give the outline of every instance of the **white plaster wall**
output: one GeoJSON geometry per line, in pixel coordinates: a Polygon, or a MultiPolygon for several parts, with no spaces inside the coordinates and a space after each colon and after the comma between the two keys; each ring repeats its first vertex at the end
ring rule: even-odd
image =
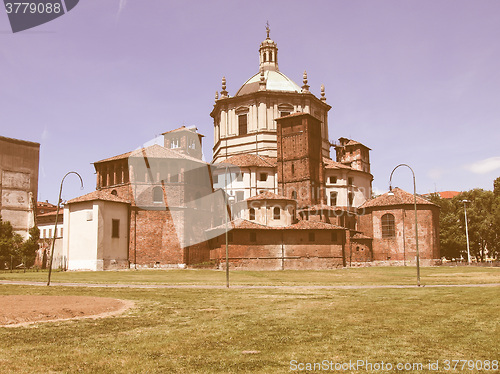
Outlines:
{"type": "Polygon", "coordinates": [[[68,270],[97,270],[97,248],[98,244],[97,240],[98,224],[98,206],[91,201],[85,202],[70,204],[65,207],[65,218],[64,216],[65,229],[63,233],[66,238],[64,242],[63,251],[67,255],[68,265],[68,270]]]}

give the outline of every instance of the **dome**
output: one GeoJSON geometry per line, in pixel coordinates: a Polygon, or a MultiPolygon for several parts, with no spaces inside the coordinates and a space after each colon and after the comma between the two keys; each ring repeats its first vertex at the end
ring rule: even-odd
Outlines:
{"type": "MultiPolygon", "coordinates": [[[[300,93],[302,90],[298,85],[285,75],[278,71],[268,70],[264,70],[264,80],[266,84],[265,89],[267,91],[290,92],[300,93]]],[[[259,91],[259,88],[261,73],[257,73],[244,83],[241,87],[237,92],[235,96],[240,96],[251,93],[259,91]]]]}

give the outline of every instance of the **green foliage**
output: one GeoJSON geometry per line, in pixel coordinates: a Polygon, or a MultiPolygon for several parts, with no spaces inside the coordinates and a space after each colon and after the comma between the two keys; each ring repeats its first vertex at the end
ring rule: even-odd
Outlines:
{"type": "Polygon", "coordinates": [[[496,258],[500,257],[500,177],[494,181],[494,192],[476,189],[464,192],[452,199],[440,199],[438,194],[431,195],[431,201],[441,206],[440,219],[440,236],[441,252],[443,256],[449,259],[462,257],[467,259],[467,250],[465,214],[466,207],[470,250],[471,257],[479,261],[485,261],[487,257],[496,258]],[[464,206],[464,200],[468,201],[464,206]]]}
{"type": "Polygon", "coordinates": [[[0,215],[0,269],[9,268],[13,268],[23,263],[25,267],[29,267],[33,266],[35,260],[39,237],[40,233],[38,228],[34,227],[29,230],[30,238],[24,242],[22,236],[14,232],[11,223],[7,221],[3,222],[0,215]]]}
{"type": "Polygon", "coordinates": [[[29,230],[30,238],[23,243],[21,249],[21,253],[25,267],[33,267],[36,257],[36,252],[38,248],[38,242],[40,235],[40,230],[35,226],[29,230]]]}

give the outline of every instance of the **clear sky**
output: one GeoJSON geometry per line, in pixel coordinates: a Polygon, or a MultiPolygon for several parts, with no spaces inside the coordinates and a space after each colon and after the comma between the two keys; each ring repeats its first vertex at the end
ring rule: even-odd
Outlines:
{"type": "MultiPolygon", "coordinates": [[[[185,125],[195,125],[204,136],[204,152],[207,160],[211,159],[213,140],[213,123],[209,114],[213,107],[215,91],[220,90],[222,76],[226,76],[229,94],[233,95],[246,80],[258,71],[258,48],[265,35],[266,20],[271,24],[271,38],[278,43],[280,71],[302,86],[302,71],[307,70],[311,91],[319,97],[321,83],[325,84],[327,101],[332,107],[329,113],[330,138],[350,137],[370,147],[374,191],[387,191],[390,172],[398,163],[407,163],[415,169],[418,193],[447,190],[492,189],[493,180],[500,175],[500,0],[398,0],[250,1],[82,0],[71,12],[49,23],[27,31],[12,34],[5,11],[0,9],[0,135],[41,142],[39,199],[56,202],[61,178],[69,170],[77,171],[84,177],[85,189],[81,192],[77,178],[67,179],[63,193],[64,200],[95,190],[95,177],[92,162],[133,150],[163,132],[185,125]]],[[[408,170],[397,169],[393,185],[412,191],[411,175],[408,170]]]]}

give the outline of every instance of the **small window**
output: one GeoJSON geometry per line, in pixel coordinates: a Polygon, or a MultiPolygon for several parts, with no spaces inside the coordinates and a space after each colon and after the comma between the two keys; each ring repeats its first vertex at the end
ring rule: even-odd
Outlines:
{"type": "Polygon", "coordinates": [[[162,187],[158,186],[157,186],[153,188],[153,202],[156,203],[162,203],[163,201],[163,192],[162,187]]]}
{"type": "Polygon", "coordinates": [[[215,174],[211,177],[213,177],[213,182],[214,184],[218,184],[219,182],[219,175],[217,174],[215,174]]]}
{"type": "Polygon", "coordinates": [[[112,238],[118,238],[119,236],[119,228],[120,220],[118,219],[112,219],[112,238]]]}
{"type": "Polygon", "coordinates": [[[332,231],[331,234],[331,241],[333,242],[337,242],[338,240],[338,232],[336,231],[332,231]]]}
{"type": "Polygon", "coordinates": [[[292,175],[296,173],[295,172],[294,164],[292,164],[291,167],[291,171],[292,175]]]}
{"type": "Polygon", "coordinates": [[[330,206],[336,206],[337,204],[337,199],[338,193],[336,192],[330,192],[330,206]]]}
{"type": "Polygon", "coordinates": [[[290,112],[286,111],[282,111],[281,113],[280,111],[280,116],[283,117],[290,115],[290,112]]]}
{"type": "Polygon", "coordinates": [[[297,192],[296,191],[292,191],[292,199],[296,199],[295,200],[297,199],[297,192]]]}
{"type": "Polygon", "coordinates": [[[237,176],[236,180],[241,182],[242,180],[243,182],[243,173],[241,172],[242,173],[238,173],[237,176]]]}
{"type": "Polygon", "coordinates": [[[47,238],[47,236],[46,229],[43,229],[43,234],[42,238],[47,238]]]}
{"type": "Polygon", "coordinates": [[[384,214],[381,218],[382,232],[382,238],[393,238],[396,236],[395,233],[395,222],[394,215],[387,213],[388,214],[384,214]]]}
{"type": "Polygon", "coordinates": [[[254,208],[250,208],[249,213],[249,220],[255,220],[255,210],[254,208]]]}
{"type": "Polygon", "coordinates": [[[329,179],[329,183],[332,184],[336,184],[337,182],[337,176],[330,176],[329,179]]]}
{"type": "Polygon", "coordinates": [[[117,190],[116,191],[115,189],[111,191],[111,194],[115,196],[117,196],[118,195],[117,190]]]}
{"type": "Polygon", "coordinates": [[[243,114],[238,116],[238,123],[239,131],[239,135],[243,135],[247,134],[247,114],[243,114]]]}
{"type": "Polygon", "coordinates": [[[349,177],[348,180],[348,185],[351,186],[353,185],[353,177],[349,177]]]}
{"type": "Polygon", "coordinates": [[[179,148],[179,138],[173,138],[171,139],[170,148],[172,149],[179,148]]]}
{"type": "Polygon", "coordinates": [[[260,173],[259,178],[260,181],[267,181],[268,175],[267,173],[260,173]]]}
{"type": "Polygon", "coordinates": [[[348,195],[348,203],[349,205],[347,206],[353,206],[353,204],[354,194],[351,192],[349,192],[348,195]]]}
{"type": "Polygon", "coordinates": [[[315,240],[315,233],[313,232],[309,232],[308,236],[309,240],[309,242],[314,242],[315,240]]]}
{"type": "Polygon", "coordinates": [[[196,141],[194,139],[190,139],[189,142],[189,146],[187,146],[191,149],[196,149],[196,141]]]}
{"type": "Polygon", "coordinates": [[[250,232],[250,242],[256,242],[256,232],[250,232]]]}
{"type": "Polygon", "coordinates": [[[274,207],[273,212],[273,219],[275,220],[279,220],[281,217],[281,211],[280,207],[274,207]]]}

